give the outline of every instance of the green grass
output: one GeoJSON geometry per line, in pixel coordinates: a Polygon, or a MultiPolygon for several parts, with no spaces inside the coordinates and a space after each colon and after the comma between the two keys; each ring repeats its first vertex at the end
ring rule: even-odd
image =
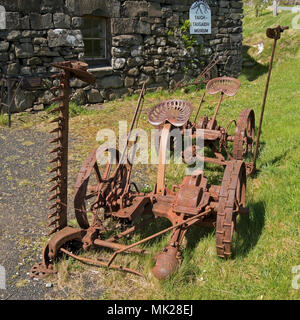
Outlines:
{"type": "Polygon", "coordinates": [[[0,128],[1,126],[3,127],[7,127],[8,125],[8,116],[9,115],[5,114],[0,113],[0,128]]]}
{"type": "MultiPolygon", "coordinates": [[[[73,102],[70,102],[69,107],[69,114],[71,118],[72,118],[79,115],[86,115],[93,114],[97,111],[93,110],[90,110],[82,106],[80,106],[73,102]]],[[[52,110],[58,107],[58,105],[50,105],[46,110],[47,113],[51,113],[52,110]]]]}
{"type": "MultiPolygon", "coordinates": [[[[176,274],[168,280],[160,283],[151,275],[155,254],[168,244],[169,234],[147,244],[146,247],[151,253],[149,257],[141,257],[134,255],[125,255],[117,258],[116,263],[139,270],[145,275],[144,279],[112,270],[83,266],[80,262],[62,260],[58,265],[60,275],[57,280],[58,286],[71,288],[75,292],[86,292],[88,298],[88,289],[84,289],[83,275],[97,275],[94,279],[94,286],[103,290],[98,299],[300,299],[300,290],[292,289],[292,267],[300,264],[300,111],[300,61],[299,57],[300,43],[300,30],[289,30],[283,34],[278,44],[265,114],[258,164],[258,174],[247,181],[247,204],[250,209],[250,216],[239,218],[234,239],[234,257],[226,261],[217,258],[215,246],[215,231],[195,227],[190,230],[184,243],[183,262],[176,274]]],[[[252,11],[246,7],[248,14],[244,20],[244,57],[254,61],[254,67],[244,68],[239,80],[243,83],[239,92],[235,97],[225,99],[218,118],[220,125],[226,127],[231,119],[237,119],[240,112],[245,108],[255,109],[257,127],[267,74],[268,64],[273,42],[265,36],[265,28],[279,25],[290,25],[294,14],[287,12],[280,13],[278,17],[273,17],[271,12],[265,10],[259,18],[255,18],[252,11]],[[265,41],[265,50],[259,55],[253,45],[261,41],[265,41]]],[[[75,116],[70,120],[71,134],[78,143],[71,148],[71,159],[83,160],[91,149],[99,144],[94,140],[99,129],[108,128],[117,129],[118,120],[126,120],[130,122],[138,97],[136,95],[105,104],[103,110],[96,112],[87,112],[80,107],[74,109],[75,116]]],[[[189,93],[175,92],[172,96],[166,91],[147,94],[143,113],[140,120],[140,127],[150,131],[146,113],[154,104],[169,98],[180,98],[190,101],[196,107],[200,101],[203,91],[190,90],[189,93]]],[[[169,165],[167,173],[168,185],[181,182],[185,170],[174,165],[169,165]]],[[[168,226],[167,222],[159,220],[135,236],[131,241],[140,239],[168,226]]],[[[148,191],[155,181],[155,166],[142,167],[142,174],[147,182],[143,190],[148,191]]],[[[212,116],[218,97],[208,97],[202,113],[212,116]]],[[[110,252],[104,250],[99,252],[84,253],[85,257],[109,256],[110,252]]],[[[213,176],[214,172],[207,170],[206,174],[213,176]]]]}

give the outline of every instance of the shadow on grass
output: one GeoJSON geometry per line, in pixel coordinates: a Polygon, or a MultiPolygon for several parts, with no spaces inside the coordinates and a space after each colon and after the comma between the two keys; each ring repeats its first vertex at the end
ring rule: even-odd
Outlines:
{"type": "MultiPolygon", "coordinates": [[[[252,178],[258,178],[263,168],[267,166],[273,166],[275,167],[280,164],[281,161],[287,157],[287,156],[291,151],[291,149],[287,149],[279,155],[276,156],[272,159],[266,162],[262,163],[258,166],[258,164],[255,172],[252,176],[252,178]]],[[[260,144],[258,152],[258,160],[260,156],[260,155],[266,144],[265,142],[260,142],[260,144]]],[[[245,161],[249,162],[253,161],[252,157],[251,159],[248,159],[245,161]]]]}
{"type": "MultiPolygon", "coordinates": [[[[241,216],[238,222],[236,231],[234,235],[233,244],[233,259],[236,257],[244,257],[254,248],[258,241],[260,237],[265,224],[265,206],[263,202],[256,203],[249,203],[250,215],[248,216],[241,216]]],[[[201,240],[215,234],[215,229],[209,228],[203,228],[194,226],[187,232],[186,236],[187,242],[185,259],[190,259],[194,254],[194,250],[197,246],[201,240]]]]}
{"type": "Polygon", "coordinates": [[[257,243],[260,237],[265,224],[265,205],[262,201],[255,203],[251,202],[248,204],[250,211],[249,216],[241,216],[237,224],[236,233],[236,237],[234,243],[234,257],[243,257],[247,255],[257,243]]]}
{"type": "Polygon", "coordinates": [[[290,150],[285,150],[284,152],[279,155],[276,156],[271,160],[266,163],[271,166],[275,166],[281,162],[282,160],[286,158],[286,157],[290,152],[290,150]]]}
{"type": "MultiPolygon", "coordinates": [[[[243,216],[239,219],[233,242],[234,247],[233,250],[233,259],[239,257],[245,257],[256,245],[261,235],[265,222],[265,206],[263,202],[253,203],[249,202],[250,216],[243,216]]],[[[187,241],[186,249],[184,251],[184,259],[187,263],[192,259],[195,254],[195,249],[198,245],[201,240],[202,242],[205,238],[209,238],[215,234],[215,229],[211,228],[204,228],[196,226],[192,226],[185,236],[187,241]]],[[[146,227],[138,232],[142,240],[143,239],[170,226],[170,222],[166,219],[156,219],[146,227]]],[[[187,282],[193,280],[197,275],[197,268],[187,268],[181,267],[180,275],[184,274],[184,278],[187,282]]],[[[74,241],[66,248],[77,254],[83,253],[81,243],[74,241]]],[[[94,252],[98,254],[100,258],[102,256],[104,251],[107,254],[110,250],[103,248],[95,248],[94,252]]],[[[163,235],[148,242],[149,247],[162,240],[163,235]]],[[[74,261],[68,257],[67,258],[70,262],[70,269],[74,261]]],[[[155,262],[155,258],[151,260],[153,266],[155,262]]],[[[156,253],[160,253],[159,249],[156,253]]]]}
{"type": "Polygon", "coordinates": [[[202,239],[207,237],[215,232],[216,231],[212,228],[207,228],[196,226],[192,226],[188,232],[187,232],[185,238],[186,236],[187,243],[186,248],[192,255],[193,253],[193,249],[198,245],[201,240],[202,239]]]}
{"type": "Polygon", "coordinates": [[[242,71],[242,75],[245,75],[248,81],[250,81],[250,82],[255,80],[260,76],[268,72],[268,66],[263,65],[257,62],[248,52],[251,47],[249,46],[243,46],[243,60],[246,61],[249,66],[244,66],[242,71]]]}
{"type": "MultiPolygon", "coordinates": [[[[138,230],[136,234],[140,235],[140,239],[144,239],[172,226],[171,222],[167,219],[158,217],[160,218],[155,219],[143,228],[138,230]]],[[[158,242],[166,235],[164,234],[162,235],[157,237],[147,242],[147,246],[152,247],[150,246],[154,244],[152,243],[158,242]]],[[[170,232],[166,234],[169,236],[170,232]]]]}

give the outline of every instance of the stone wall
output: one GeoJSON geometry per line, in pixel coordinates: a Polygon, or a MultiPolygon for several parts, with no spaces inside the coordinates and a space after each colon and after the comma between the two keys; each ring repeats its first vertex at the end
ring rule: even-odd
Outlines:
{"type": "Polygon", "coordinates": [[[208,63],[214,55],[219,55],[223,58],[218,65],[218,75],[227,75],[238,76],[241,70],[242,62],[241,50],[242,44],[242,1],[209,1],[212,11],[212,35],[197,36],[194,48],[187,49],[182,37],[176,31],[189,16],[189,9],[194,0],[154,0],[148,1],[111,0],[0,0],[0,4],[6,8],[7,30],[0,30],[0,66],[2,74],[12,76],[43,77],[43,88],[32,92],[21,91],[15,98],[14,111],[21,111],[30,108],[41,109],[48,104],[53,96],[49,89],[53,85],[50,74],[56,71],[50,63],[68,60],[84,60],[84,45],[81,32],[82,16],[88,14],[100,15],[109,18],[111,35],[111,66],[91,69],[97,79],[96,86],[87,86],[79,80],[72,81],[72,100],[79,104],[98,103],[137,91],[145,81],[150,89],[169,87],[185,76],[194,77],[202,71],[199,62],[208,63]]]}

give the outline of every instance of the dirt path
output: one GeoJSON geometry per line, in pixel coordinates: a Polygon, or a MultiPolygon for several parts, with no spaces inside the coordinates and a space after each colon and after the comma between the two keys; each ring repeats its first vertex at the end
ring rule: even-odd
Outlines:
{"type": "Polygon", "coordinates": [[[33,264],[40,261],[42,251],[41,250],[42,241],[46,237],[47,197],[48,197],[45,186],[48,180],[47,169],[49,159],[47,154],[49,137],[48,135],[37,131],[25,129],[17,130],[0,129],[0,163],[1,167],[0,172],[0,265],[4,266],[6,270],[6,290],[0,290],[0,299],[43,299],[45,294],[52,290],[51,288],[46,288],[45,282],[40,280],[39,281],[31,280],[28,274],[33,264]]]}

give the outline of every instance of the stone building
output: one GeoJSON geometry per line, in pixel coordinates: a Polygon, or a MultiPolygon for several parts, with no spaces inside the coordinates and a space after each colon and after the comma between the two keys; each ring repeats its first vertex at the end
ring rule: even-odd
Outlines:
{"type": "Polygon", "coordinates": [[[149,89],[167,88],[185,76],[195,77],[199,74],[204,64],[209,62],[213,57],[219,55],[221,59],[217,66],[218,75],[239,76],[242,64],[242,25],[243,1],[223,1],[207,0],[212,12],[212,34],[194,36],[191,44],[183,40],[181,27],[189,17],[190,7],[196,0],[34,0],[0,0],[0,9],[5,10],[6,24],[4,29],[0,27],[0,59],[1,77],[39,77],[43,79],[41,88],[34,91],[20,91],[15,98],[14,112],[30,108],[34,105],[40,107],[47,105],[53,96],[49,89],[53,84],[49,74],[56,71],[50,63],[68,60],[79,60],[86,61],[97,79],[96,86],[87,86],[79,80],[72,81],[72,99],[79,104],[98,103],[137,91],[145,80],[149,89]]]}

